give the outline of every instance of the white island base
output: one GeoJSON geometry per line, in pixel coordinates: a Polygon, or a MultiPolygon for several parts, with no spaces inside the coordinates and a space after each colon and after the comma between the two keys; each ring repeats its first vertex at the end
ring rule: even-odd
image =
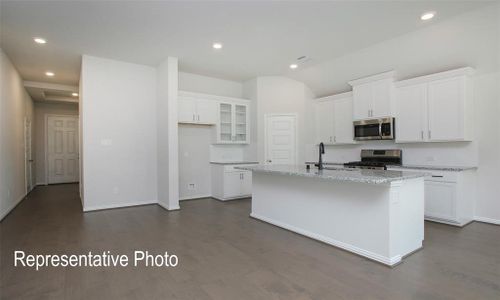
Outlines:
{"type": "Polygon", "coordinates": [[[393,266],[401,262],[402,258],[421,248],[424,237],[424,182],[422,177],[406,179],[380,184],[340,181],[336,181],[320,178],[287,175],[253,171],[252,217],[366,257],[389,266],[393,266]]]}

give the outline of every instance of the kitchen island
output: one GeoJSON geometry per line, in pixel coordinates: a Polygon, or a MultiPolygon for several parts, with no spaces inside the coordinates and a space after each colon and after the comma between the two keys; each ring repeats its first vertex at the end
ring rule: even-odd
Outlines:
{"type": "Polygon", "coordinates": [[[399,171],[368,170],[337,168],[320,170],[313,168],[309,170],[305,166],[289,165],[258,165],[238,168],[252,171],[253,189],[251,217],[261,220],[374,260],[389,266],[393,266],[401,262],[402,258],[421,248],[424,237],[424,174],[415,172],[399,171]]]}

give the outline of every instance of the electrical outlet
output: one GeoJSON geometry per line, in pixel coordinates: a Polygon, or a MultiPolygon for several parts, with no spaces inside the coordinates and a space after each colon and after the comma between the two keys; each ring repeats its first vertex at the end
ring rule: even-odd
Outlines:
{"type": "Polygon", "coordinates": [[[188,186],[188,190],[195,190],[195,184],[193,183],[189,183],[188,186]]]}

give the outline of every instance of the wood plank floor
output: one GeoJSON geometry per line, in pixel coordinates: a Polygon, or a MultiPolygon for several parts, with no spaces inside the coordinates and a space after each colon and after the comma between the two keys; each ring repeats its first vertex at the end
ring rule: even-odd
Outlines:
{"type": "Polygon", "coordinates": [[[250,218],[250,199],[222,203],[211,199],[181,202],[181,211],[168,212],[155,205],[82,213],[76,184],[36,188],[0,225],[1,253],[0,299],[328,299],[500,299],[500,226],[473,223],[462,229],[426,221],[424,249],[405,259],[401,265],[393,269],[327,245],[250,218]],[[168,251],[179,256],[179,266],[175,268],[46,268],[37,272],[33,269],[13,267],[13,250],[20,250],[36,254],[52,253],[81,254],[90,251],[110,250],[114,253],[131,254],[137,248],[156,253],[168,251]]]}

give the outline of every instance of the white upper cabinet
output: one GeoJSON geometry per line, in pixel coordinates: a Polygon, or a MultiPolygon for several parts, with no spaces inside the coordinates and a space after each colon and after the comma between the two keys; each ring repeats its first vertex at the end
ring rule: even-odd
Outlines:
{"type": "Polygon", "coordinates": [[[395,120],[396,128],[396,142],[420,142],[425,140],[425,135],[427,134],[426,119],[427,86],[424,84],[418,84],[416,85],[401,87],[396,90],[396,122],[395,120]]]}
{"type": "Polygon", "coordinates": [[[428,84],[428,110],[429,128],[428,137],[430,141],[458,140],[462,140],[466,139],[464,128],[465,118],[465,76],[460,76],[453,78],[433,81],[428,84]]]}
{"type": "Polygon", "coordinates": [[[315,107],[316,117],[316,139],[318,143],[322,142],[326,144],[333,143],[333,136],[335,135],[334,126],[334,104],[332,100],[326,100],[322,100],[317,102],[315,107]]]}
{"type": "Polygon", "coordinates": [[[353,119],[356,120],[366,119],[371,117],[372,103],[372,88],[371,84],[363,84],[353,88],[354,97],[353,106],[353,119]]]}
{"type": "Polygon", "coordinates": [[[232,103],[220,102],[218,105],[219,122],[217,124],[217,143],[222,144],[249,144],[249,105],[241,103],[232,103]]]}
{"type": "Polygon", "coordinates": [[[195,123],[196,121],[196,101],[194,98],[184,97],[179,96],[178,99],[178,122],[181,123],[195,123]]]}
{"type": "Polygon", "coordinates": [[[353,120],[360,120],[373,118],[388,117],[392,116],[393,89],[394,71],[391,71],[351,81],[349,83],[353,88],[353,120]]]}
{"type": "Polygon", "coordinates": [[[350,144],[355,143],[353,133],[353,121],[352,117],[353,113],[353,102],[352,93],[344,93],[337,99],[333,100],[334,106],[334,126],[335,130],[334,141],[337,144],[350,144]]]}
{"type": "Polygon", "coordinates": [[[350,144],[354,143],[353,136],[353,125],[352,112],[353,108],[352,103],[352,93],[349,92],[318,99],[315,107],[316,115],[316,139],[318,143],[322,142],[326,144],[350,144]]]}
{"type": "Polygon", "coordinates": [[[217,116],[217,103],[216,103],[212,100],[198,99],[196,103],[197,115],[197,119],[198,123],[205,124],[216,124],[218,119],[217,116]]]}
{"type": "Polygon", "coordinates": [[[178,123],[185,123],[198,124],[215,125],[217,122],[217,102],[210,100],[204,99],[200,97],[195,97],[188,95],[184,95],[180,94],[178,97],[178,123]]]}
{"type": "Polygon", "coordinates": [[[436,142],[459,141],[472,141],[473,121],[472,87],[469,77],[473,72],[473,68],[463,68],[402,81],[396,83],[396,142],[436,142]]]}

